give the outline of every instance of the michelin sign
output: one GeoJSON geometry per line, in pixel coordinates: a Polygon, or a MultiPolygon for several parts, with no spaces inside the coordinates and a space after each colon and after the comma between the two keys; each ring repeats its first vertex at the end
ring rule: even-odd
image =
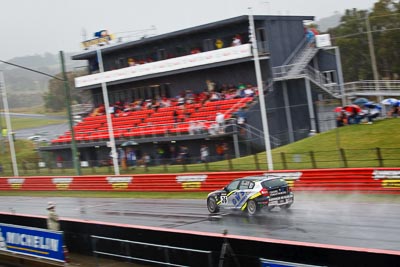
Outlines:
{"type": "Polygon", "coordinates": [[[65,261],[63,246],[63,239],[62,232],[57,232],[49,231],[44,229],[19,226],[15,225],[3,224],[0,223],[0,251],[5,251],[38,257],[61,262],[65,261]]]}

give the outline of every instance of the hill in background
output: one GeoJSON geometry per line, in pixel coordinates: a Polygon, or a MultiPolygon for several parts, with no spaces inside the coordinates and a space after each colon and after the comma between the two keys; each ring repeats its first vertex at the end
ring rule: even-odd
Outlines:
{"type": "MultiPolygon", "coordinates": [[[[0,63],[0,69],[3,70],[4,74],[9,104],[10,108],[16,108],[40,106],[44,104],[43,97],[43,93],[48,91],[48,82],[51,78],[47,76],[30,71],[10,65],[0,63]]],[[[61,66],[59,54],[54,54],[46,53],[42,55],[37,55],[23,56],[10,59],[8,62],[22,66],[45,73],[51,75],[56,75],[61,73],[61,66]]],[[[87,62],[79,61],[72,61],[71,57],[73,53],[65,53],[65,62],[67,71],[74,71],[75,68],[85,66],[87,62]]]]}
{"type": "MultiPolygon", "coordinates": [[[[0,63],[0,69],[4,71],[5,80],[8,96],[9,104],[11,108],[26,108],[44,105],[43,94],[48,91],[48,81],[52,78],[9,65],[0,63]],[[25,100],[29,98],[29,102],[25,100]]],[[[33,55],[17,57],[10,59],[9,62],[15,64],[29,68],[52,75],[60,74],[61,69],[59,54],[46,53],[41,55],[37,54],[33,55]]],[[[340,23],[341,13],[336,13],[332,16],[321,19],[316,22],[321,32],[325,32],[330,28],[336,27],[340,23]]],[[[86,65],[86,61],[76,61],[71,60],[71,56],[75,53],[65,53],[65,60],[67,71],[74,71],[75,69],[86,65]]]]}

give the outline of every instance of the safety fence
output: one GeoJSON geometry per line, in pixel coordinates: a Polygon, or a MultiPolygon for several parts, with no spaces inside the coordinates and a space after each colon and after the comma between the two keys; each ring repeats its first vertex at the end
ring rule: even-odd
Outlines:
{"type": "Polygon", "coordinates": [[[73,176],[45,176],[23,177],[0,177],[0,190],[29,191],[124,191],[157,192],[205,192],[219,189],[226,185],[233,179],[245,176],[266,174],[280,177],[286,180],[295,191],[350,191],[369,192],[392,193],[400,193],[400,168],[344,168],[340,169],[329,169],[286,171],[268,171],[216,172],[192,173],[158,174],[121,175],[73,176]]]}
{"type": "MultiPolygon", "coordinates": [[[[400,166],[400,148],[377,148],[361,149],[344,149],[320,151],[310,151],[291,153],[283,152],[277,153],[273,153],[273,162],[275,170],[290,170],[339,168],[362,168],[366,167],[375,168],[395,168],[400,166]]],[[[267,164],[264,155],[254,154],[250,156],[238,158],[232,154],[227,154],[218,156],[209,156],[205,162],[198,156],[170,158],[158,158],[152,157],[147,160],[137,160],[133,166],[120,164],[120,173],[127,175],[131,175],[143,173],[162,173],[195,172],[236,171],[241,171],[260,170],[267,169],[267,164]]],[[[77,174],[72,161],[64,161],[60,162],[48,161],[34,161],[30,162],[24,161],[17,164],[19,175],[28,176],[39,176],[48,175],[55,176],[60,175],[64,176],[77,174]]],[[[115,173],[112,163],[109,159],[107,160],[96,160],[80,161],[80,169],[82,174],[87,175],[109,175],[115,173]]],[[[13,168],[12,163],[0,164],[0,176],[13,176],[13,168]]]]}
{"type": "Polygon", "coordinates": [[[212,251],[199,250],[158,244],[145,242],[140,242],[120,239],[110,238],[102,236],[91,235],[93,253],[96,259],[96,266],[101,266],[97,264],[99,256],[104,256],[122,259],[126,262],[143,262],[147,264],[153,264],[165,266],[172,266],[179,267],[190,266],[189,263],[194,261],[199,264],[201,261],[201,266],[212,266],[212,251]]]}

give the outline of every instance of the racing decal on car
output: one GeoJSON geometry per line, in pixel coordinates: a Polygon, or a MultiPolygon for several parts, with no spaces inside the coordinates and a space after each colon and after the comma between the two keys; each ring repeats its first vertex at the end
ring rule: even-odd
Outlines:
{"type": "Polygon", "coordinates": [[[382,188],[386,188],[391,189],[396,188],[400,188],[400,171],[390,170],[375,170],[373,173],[373,179],[377,180],[381,180],[381,184],[382,188]]]}
{"type": "Polygon", "coordinates": [[[264,175],[269,176],[273,176],[282,178],[286,181],[289,186],[289,187],[293,188],[295,185],[295,181],[300,180],[301,175],[302,177],[302,172],[276,172],[272,173],[264,173],[264,175]]]}
{"type": "Polygon", "coordinates": [[[23,178],[11,178],[7,180],[8,184],[10,185],[11,189],[21,189],[21,188],[24,183],[25,179],[23,178]]]}
{"type": "Polygon", "coordinates": [[[246,202],[248,198],[248,193],[244,192],[235,192],[234,197],[232,199],[232,204],[236,207],[242,207],[245,201],[246,202]]]}
{"type": "Polygon", "coordinates": [[[59,178],[54,178],[52,179],[52,183],[55,184],[57,189],[60,190],[65,190],[69,189],[69,185],[73,182],[73,178],[71,177],[57,177],[59,178]]]}
{"type": "Polygon", "coordinates": [[[177,176],[175,180],[179,183],[181,183],[183,189],[188,190],[193,189],[197,189],[201,188],[201,184],[207,179],[208,175],[185,175],[181,176],[177,176]]]}
{"type": "Polygon", "coordinates": [[[126,189],[128,188],[129,184],[131,184],[133,177],[107,177],[106,180],[107,180],[109,184],[111,184],[113,189],[117,190],[126,189]]]}

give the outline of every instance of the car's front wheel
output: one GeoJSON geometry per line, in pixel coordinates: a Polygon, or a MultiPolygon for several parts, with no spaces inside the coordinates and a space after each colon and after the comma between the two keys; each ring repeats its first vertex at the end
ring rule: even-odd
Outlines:
{"type": "Polygon", "coordinates": [[[257,204],[254,200],[249,200],[247,203],[247,211],[249,215],[253,215],[257,213],[258,209],[257,204]]]}
{"type": "Polygon", "coordinates": [[[212,213],[217,213],[219,211],[219,207],[215,198],[213,197],[209,197],[207,200],[207,207],[209,212],[212,213]]]}
{"type": "Polygon", "coordinates": [[[281,208],[286,210],[290,208],[292,204],[291,202],[290,204],[286,204],[281,206],[281,208]]]}

